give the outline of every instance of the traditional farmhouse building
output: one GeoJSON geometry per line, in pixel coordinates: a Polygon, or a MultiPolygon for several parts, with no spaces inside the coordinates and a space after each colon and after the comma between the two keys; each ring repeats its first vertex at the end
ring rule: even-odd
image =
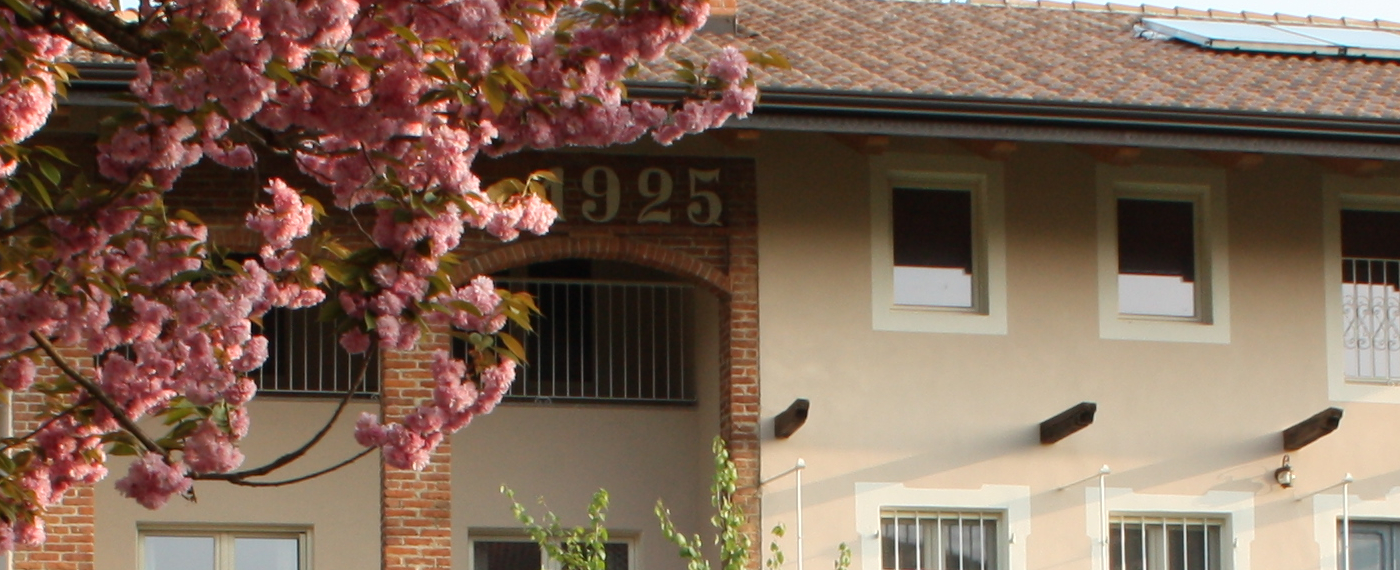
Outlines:
{"type": "MultiPolygon", "coordinates": [[[[463,278],[483,272],[538,296],[546,314],[530,339],[531,362],[508,403],[455,436],[423,474],[381,467],[374,456],[307,484],[258,490],[200,483],[197,501],[148,512],[104,484],[66,499],[44,549],[16,554],[15,568],[58,569],[532,570],[543,564],[497,490],[505,483],[527,502],[540,495],[571,524],[581,523],[589,494],[601,487],[612,492],[610,569],[661,570],[683,566],[657,529],[652,506],[664,498],[683,533],[708,531],[709,440],[722,435],[737,461],[754,531],[785,523],[786,568],[828,566],[842,542],[853,548],[853,570],[1272,570],[1396,568],[1400,541],[1400,225],[1400,24],[1013,0],[949,4],[882,0],[743,0],[721,12],[689,48],[700,54],[729,43],[783,52],[793,69],[768,72],[756,115],[665,149],[656,145],[520,155],[482,167],[499,177],[553,168],[564,182],[550,192],[563,217],[549,237],[464,246],[463,278]]],[[[276,457],[324,424],[344,381],[327,335],[293,312],[267,326],[275,342],[245,449],[251,463],[276,457]]],[[[302,470],[310,472],[357,453],[348,424],[361,410],[401,410],[428,393],[425,353],[384,353],[368,390],[302,470]]],[[[228,245],[249,239],[237,227],[262,174],[208,168],[188,175],[183,195],[228,245]]],[[[92,65],[47,137],[86,137],[126,70],[92,65]]],[[[632,96],[665,95],[672,88],[659,76],[633,86],[632,96]]],[[[423,349],[451,348],[447,331],[437,331],[423,349]]],[[[33,422],[32,408],[19,401],[14,422],[33,422]]]]}

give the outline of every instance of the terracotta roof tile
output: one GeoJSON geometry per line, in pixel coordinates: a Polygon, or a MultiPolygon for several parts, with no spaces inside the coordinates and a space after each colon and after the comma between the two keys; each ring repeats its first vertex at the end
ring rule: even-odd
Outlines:
{"type": "MultiPolygon", "coordinates": [[[[1072,5],[1042,0],[1040,8],[1025,8],[1013,0],[1007,6],[878,0],[740,0],[739,24],[746,36],[702,34],[676,54],[693,58],[732,43],[763,50],[777,48],[793,63],[793,69],[761,72],[760,84],[767,87],[1076,103],[1394,119],[1400,120],[1400,61],[1217,51],[1173,40],[1143,39],[1133,31],[1145,13],[1065,9],[1072,5]]],[[[1147,16],[1160,13],[1156,8],[1146,8],[1147,16]]],[[[1374,27],[1375,22],[1344,22],[1374,27]]],[[[657,72],[651,79],[670,79],[657,72]]],[[[1296,21],[1279,15],[1280,22],[1296,21]]]]}

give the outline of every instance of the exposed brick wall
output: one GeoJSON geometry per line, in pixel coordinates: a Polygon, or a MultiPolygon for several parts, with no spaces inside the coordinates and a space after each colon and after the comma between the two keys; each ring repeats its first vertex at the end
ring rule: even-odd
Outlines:
{"type": "Polygon", "coordinates": [[[483,238],[466,244],[460,279],[539,262],[570,258],[623,261],[664,271],[708,289],[720,300],[720,435],[727,441],[738,472],[739,500],[751,520],[746,530],[751,540],[751,565],[756,568],[761,563],[759,526],[760,498],[757,492],[759,471],[758,285],[756,190],[753,161],[737,159],[582,154],[524,155],[486,165],[480,170],[488,183],[492,176],[522,176],[535,169],[561,167],[565,174],[564,210],[568,220],[556,225],[549,235],[504,245],[483,238]],[[633,222],[652,199],[627,184],[647,168],[671,171],[676,197],[687,196],[690,189],[681,190],[681,182],[692,167],[718,170],[723,173],[715,186],[709,188],[721,196],[725,210],[720,226],[696,226],[677,216],[671,224],[644,225],[633,222]],[[581,215],[586,200],[601,201],[581,189],[580,174],[595,166],[606,166],[617,172],[623,186],[616,220],[598,224],[581,215]]]}
{"type": "MultiPolygon", "coordinates": [[[[94,566],[94,500],[94,489],[90,486],[77,486],[67,491],[61,500],[48,507],[46,525],[47,541],[39,547],[21,547],[16,549],[14,567],[18,570],[91,570],[94,566]]],[[[16,436],[26,434],[38,428],[44,419],[45,403],[41,394],[31,391],[13,395],[13,425],[16,436]]],[[[63,350],[63,354],[78,370],[91,370],[91,360],[80,350],[63,350]]],[[[58,378],[62,372],[46,359],[35,373],[40,378],[58,378]]]]}
{"type": "MultiPolygon", "coordinates": [[[[415,570],[451,567],[451,440],[442,443],[431,456],[429,466],[421,472],[397,469],[381,463],[381,537],[382,569],[387,570],[415,570]]],[[[423,335],[415,351],[384,353],[381,400],[381,410],[386,417],[400,418],[412,411],[417,404],[432,397],[431,355],[435,350],[450,350],[450,337],[442,332],[423,335]]]]}

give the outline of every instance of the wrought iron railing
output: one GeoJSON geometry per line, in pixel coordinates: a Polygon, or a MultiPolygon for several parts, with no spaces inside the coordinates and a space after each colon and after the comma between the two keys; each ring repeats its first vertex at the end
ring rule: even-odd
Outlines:
{"type": "Polygon", "coordinates": [[[377,354],[351,355],[340,347],[334,324],[317,321],[318,309],[299,310],[273,309],[264,316],[260,333],[268,338],[268,357],[262,367],[250,373],[262,393],[286,395],[331,395],[342,394],[352,386],[366,356],[370,360],[364,383],[357,392],[357,396],[373,396],[379,393],[380,365],[377,354]]]}
{"type": "Polygon", "coordinates": [[[693,361],[690,326],[693,309],[693,287],[683,283],[501,278],[496,282],[499,287],[532,293],[543,314],[532,321],[533,334],[513,326],[509,331],[524,345],[528,362],[520,371],[507,399],[537,401],[585,401],[631,403],[693,403],[696,395],[691,377],[693,361]]]}
{"type": "Polygon", "coordinates": [[[1357,381],[1393,384],[1400,381],[1400,260],[1356,258],[1344,258],[1342,293],[1344,343],[1346,358],[1345,371],[1347,378],[1357,381]]]}

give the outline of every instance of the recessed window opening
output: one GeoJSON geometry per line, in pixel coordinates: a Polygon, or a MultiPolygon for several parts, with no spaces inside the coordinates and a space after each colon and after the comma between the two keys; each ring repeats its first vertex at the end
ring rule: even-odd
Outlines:
{"type": "Polygon", "coordinates": [[[1197,280],[1196,206],[1193,201],[1134,198],[1118,198],[1117,203],[1118,274],[1119,312],[1124,315],[1193,318],[1200,314],[1197,280]]]}
{"type": "Polygon", "coordinates": [[[886,510],[881,515],[881,558],[883,570],[998,570],[1001,545],[999,530],[1000,515],[994,512],[966,511],[886,510]]]}
{"type": "MultiPolygon", "coordinates": [[[[1374,569],[1391,570],[1400,565],[1400,521],[1361,521],[1353,520],[1349,522],[1350,534],[1350,561],[1352,570],[1367,570],[1374,569]]],[[[1344,558],[1340,552],[1347,541],[1342,540],[1342,526],[1339,520],[1338,527],[1338,570],[1344,570],[1344,558]]]]}
{"type": "Polygon", "coordinates": [[[1341,214],[1342,238],[1342,276],[1343,338],[1346,354],[1345,373],[1348,378],[1392,383],[1400,377],[1400,312],[1400,211],[1343,210],[1341,214]]]}
{"type": "MultiPolygon", "coordinates": [[[[473,570],[588,570],[583,568],[573,568],[563,567],[556,561],[546,558],[539,544],[521,539],[502,539],[473,540],[473,570]]],[[[631,544],[627,542],[606,542],[603,546],[604,550],[605,570],[626,570],[630,569],[631,551],[631,544]]]]}
{"type": "MultiPolygon", "coordinates": [[[[531,293],[543,314],[531,320],[532,333],[511,323],[506,330],[524,345],[527,362],[518,372],[507,400],[549,402],[561,401],[650,404],[692,404],[695,400],[693,342],[694,287],[660,271],[624,263],[573,259],[529,265],[493,276],[498,288],[531,293]]],[[[466,344],[454,338],[454,357],[465,358],[466,344]]]]}
{"type": "Polygon", "coordinates": [[[1222,540],[1224,523],[1221,519],[1185,516],[1140,516],[1116,515],[1110,519],[1109,553],[1111,570],[1221,570],[1224,545],[1222,540]]]}
{"type": "Polygon", "coordinates": [[[901,305],[943,307],[973,309],[979,302],[975,278],[973,208],[972,191],[897,187],[892,191],[892,216],[894,259],[894,304],[901,305]]]}

